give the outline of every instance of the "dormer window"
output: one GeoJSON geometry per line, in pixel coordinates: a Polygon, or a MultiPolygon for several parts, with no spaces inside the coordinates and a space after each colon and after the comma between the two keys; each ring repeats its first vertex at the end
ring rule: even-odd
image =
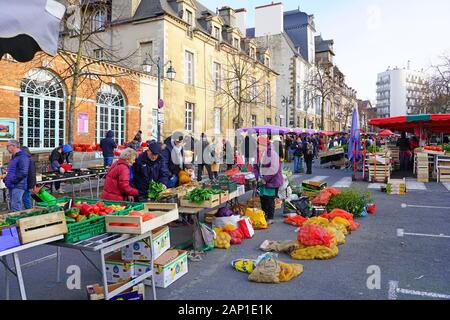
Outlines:
{"type": "Polygon", "coordinates": [[[222,39],[221,38],[221,32],[219,27],[214,26],[213,29],[213,37],[214,37],[218,40],[222,39]]]}
{"type": "Polygon", "coordinates": [[[186,22],[191,26],[193,26],[193,13],[191,11],[187,10],[186,11],[186,22]]]}
{"type": "Polygon", "coordinates": [[[238,48],[236,49],[240,49],[240,42],[239,38],[233,38],[233,47],[238,48]]]}
{"type": "Polygon", "coordinates": [[[256,59],[256,51],[254,47],[250,47],[249,52],[249,54],[250,58],[255,59],[256,59]]]}

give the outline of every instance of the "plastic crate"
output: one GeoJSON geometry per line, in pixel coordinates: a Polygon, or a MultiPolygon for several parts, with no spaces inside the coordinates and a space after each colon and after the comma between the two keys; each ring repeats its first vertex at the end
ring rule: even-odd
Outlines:
{"type": "Polygon", "coordinates": [[[21,245],[17,228],[16,226],[8,226],[10,227],[6,227],[0,228],[0,251],[4,251],[17,247],[21,245]]]}
{"type": "Polygon", "coordinates": [[[7,216],[5,221],[9,224],[12,225],[16,224],[17,221],[21,219],[39,215],[51,213],[59,211],[61,211],[61,209],[62,208],[53,206],[53,207],[44,208],[31,211],[27,210],[29,212],[22,214],[14,214],[14,213],[7,216]]]}
{"type": "MultiPolygon", "coordinates": [[[[75,243],[106,232],[106,228],[104,216],[96,217],[83,221],[70,224],[67,225],[68,229],[68,233],[64,237],[64,242],[69,243],[75,243]]],[[[143,203],[135,203],[124,201],[112,201],[84,198],[75,198],[75,202],[84,202],[90,204],[95,204],[102,201],[106,206],[113,205],[124,205],[126,206],[124,210],[114,212],[110,215],[127,215],[132,210],[137,210],[135,211],[143,210],[144,206],[143,203]]],[[[56,204],[40,203],[39,206],[47,207],[52,208],[50,207],[62,208],[57,204],[64,204],[71,200],[71,197],[62,197],[52,202],[56,204]]]]}

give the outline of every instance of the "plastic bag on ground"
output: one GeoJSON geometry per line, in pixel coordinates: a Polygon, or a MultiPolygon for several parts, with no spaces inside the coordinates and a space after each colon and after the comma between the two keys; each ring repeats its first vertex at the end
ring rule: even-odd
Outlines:
{"type": "Polygon", "coordinates": [[[330,248],[331,242],[333,238],[326,229],[318,225],[312,225],[306,225],[301,228],[298,234],[298,240],[304,245],[308,246],[312,246],[323,245],[330,248]]]}
{"type": "Polygon", "coordinates": [[[278,261],[275,259],[270,258],[262,261],[258,264],[256,268],[250,275],[248,279],[253,282],[262,283],[275,283],[275,284],[280,282],[279,276],[281,271],[281,267],[278,261]]]}
{"type": "Polygon", "coordinates": [[[326,227],[326,230],[333,236],[332,245],[341,245],[345,244],[346,240],[346,238],[343,232],[340,230],[332,226],[328,226],[330,227],[326,227]]]}
{"type": "Polygon", "coordinates": [[[214,228],[222,228],[226,226],[227,225],[231,225],[235,227],[236,229],[239,227],[238,223],[241,218],[242,217],[238,216],[234,215],[235,216],[225,217],[213,217],[212,224],[214,228]]]}
{"type": "Polygon", "coordinates": [[[282,262],[279,262],[281,270],[279,276],[280,283],[281,282],[288,282],[297,277],[301,274],[303,273],[304,269],[303,265],[299,264],[290,264],[282,262]]]}
{"type": "Polygon", "coordinates": [[[333,225],[334,224],[340,224],[344,226],[348,229],[350,228],[351,224],[349,220],[339,217],[337,217],[332,220],[333,225]]]}
{"type": "Polygon", "coordinates": [[[258,209],[248,208],[247,209],[245,213],[245,216],[249,217],[253,226],[255,230],[263,229],[267,229],[268,225],[266,220],[264,211],[258,209]]]}
{"type": "Polygon", "coordinates": [[[244,238],[249,239],[253,237],[254,235],[254,230],[253,226],[249,217],[244,217],[237,223],[239,224],[239,228],[242,232],[244,236],[244,238]]]}
{"type": "Polygon", "coordinates": [[[323,190],[312,200],[312,204],[316,206],[324,206],[328,205],[332,196],[332,194],[323,190]]]}
{"type": "Polygon", "coordinates": [[[303,225],[318,225],[324,227],[325,227],[329,226],[330,222],[327,219],[319,217],[316,217],[312,218],[308,219],[310,220],[305,221],[303,225]]]}
{"type": "Polygon", "coordinates": [[[256,262],[255,260],[247,259],[238,259],[240,260],[235,260],[231,263],[233,267],[234,268],[238,271],[251,274],[254,270],[256,267],[256,262]]]}
{"type": "Polygon", "coordinates": [[[350,229],[351,231],[355,231],[359,229],[360,225],[358,223],[354,222],[353,215],[344,210],[340,209],[335,209],[329,213],[331,214],[327,215],[329,216],[330,220],[335,219],[333,218],[340,217],[346,219],[350,222],[350,229]]]}
{"type": "Polygon", "coordinates": [[[266,252],[277,252],[290,254],[293,251],[299,247],[299,245],[297,241],[272,241],[266,240],[261,244],[260,249],[266,252]]]}
{"type": "Polygon", "coordinates": [[[301,227],[308,219],[298,215],[297,216],[289,217],[287,217],[284,221],[285,224],[292,225],[297,227],[301,227]]]}
{"type": "Polygon", "coordinates": [[[231,237],[228,233],[224,232],[219,232],[218,234],[217,232],[216,238],[214,243],[216,248],[224,249],[228,249],[231,247],[231,243],[230,243],[232,238],[231,237]]]}
{"type": "Polygon", "coordinates": [[[323,191],[330,193],[332,196],[336,196],[341,194],[342,192],[342,190],[336,188],[328,187],[329,188],[325,188],[323,191]]]}
{"type": "Polygon", "coordinates": [[[333,245],[329,247],[323,246],[304,246],[301,244],[299,244],[299,248],[293,251],[290,255],[292,259],[299,260],[324,260],[331,259],[335,257],[339,254],[339,250],[337,246],[333,245]]]}

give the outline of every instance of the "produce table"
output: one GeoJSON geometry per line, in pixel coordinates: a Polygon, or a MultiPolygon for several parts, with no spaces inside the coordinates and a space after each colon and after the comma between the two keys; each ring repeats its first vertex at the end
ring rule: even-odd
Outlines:
{"type": "MultiPolygon", "coordinates": [[[[0,262],[4,265],[5,269],[5,277],[6,299],[9,300],[9,288],[8,273],[10,273],[17,278],[21,296],[22,300],[27,300],[25,287],[22,274],[22,267],[29,265],[33,265],[47,260],[51,256],[30,262],[25,265],[20,264],[19,256],[19,252],[39,246],[61,240],[63,239],[63,235],[61,235],[34,242],[24,245],[12,248],[5,251],[0,251],[0,262]],[[7,257],[8,255],[12,255],[14,262],[15,269],[11,268],[8,264],[7,257]]],[[[59,269],[58,271],[57,277],[59,277],[59,269]]]]}
{"type": "MultiPolygon", "coordinates": [[[[71,177],[60,178],[37,182],[38,185],[50,185],[56,182],[66,183],[75,180],[81,180],[84,182],[89,182],[89,183],[90,192],[92,200],[94,197],[93,193],[92,180],[90,179],[97,178],[98,181],[99,179],[98,174],[86,174],[88,175],[83,175],[71,177]]],[[[72,196],[75,197],[75,187],[73,187],[72,190],[72,196]]],[[[81,189],[81,184],[80,182],[80,187],[79,194],[81,195],[82,190],[81,189]]]]}
{"type": "Polygon", "coordinates": [[[331,166],[335,165],[336,166],[344,166],[345,164],[345,153],[343,149],[331,149],[322,153],[320,156],[320,163],[321,167],[324,165],[331,163],[331,166]]]}
{"type": "MultiPolygon", "coordinates": [[[[154,300],[156,300],[156,292],[154,278],[154,267],[151,270],[145,273],[111,292],[108,292],[108,287],[105,260],[107,254],[117,251],[140,240],[147,239],[152,243],[152,231],[140,235],[120,234],[114,234],[108,233],[92,237],[77,243],[72,244],[61,242],[54,242],[50,244],[57,247],[57,267],[58,271],[57,276],[57,282],[59,282],[61,254],[61,248],[67,248],[80,251],[81,253],[94,268],[102,275],[105,298],[105,300],[109,300],[119,294],[150,277],[152,278],[152,287],[154,300]],[[101,262],[101,269],[99,269],[93,261],[87,256],[85,252],[95,252],[100,254],[101,262]]],[[[153,255],[153,249],[150,245],[151,254],[152,258],[151,265],[154,266],[153,255]]]]}

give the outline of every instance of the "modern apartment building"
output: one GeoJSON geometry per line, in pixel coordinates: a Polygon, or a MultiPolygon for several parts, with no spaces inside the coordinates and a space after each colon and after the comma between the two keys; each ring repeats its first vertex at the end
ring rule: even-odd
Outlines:
{"type": "Polygon", "coordinates": [[[426,75],[422,72],[412,70],[403,68],[403,69],[396,68],[391,70],[389,69],[382,73],[378,74],[377,87],[377,100],[376,107],[378,117],[382,118],[409,115],[419,112],[418,107],[421,103],[423,96],[425,87],[427,80],[426,75]]]}

